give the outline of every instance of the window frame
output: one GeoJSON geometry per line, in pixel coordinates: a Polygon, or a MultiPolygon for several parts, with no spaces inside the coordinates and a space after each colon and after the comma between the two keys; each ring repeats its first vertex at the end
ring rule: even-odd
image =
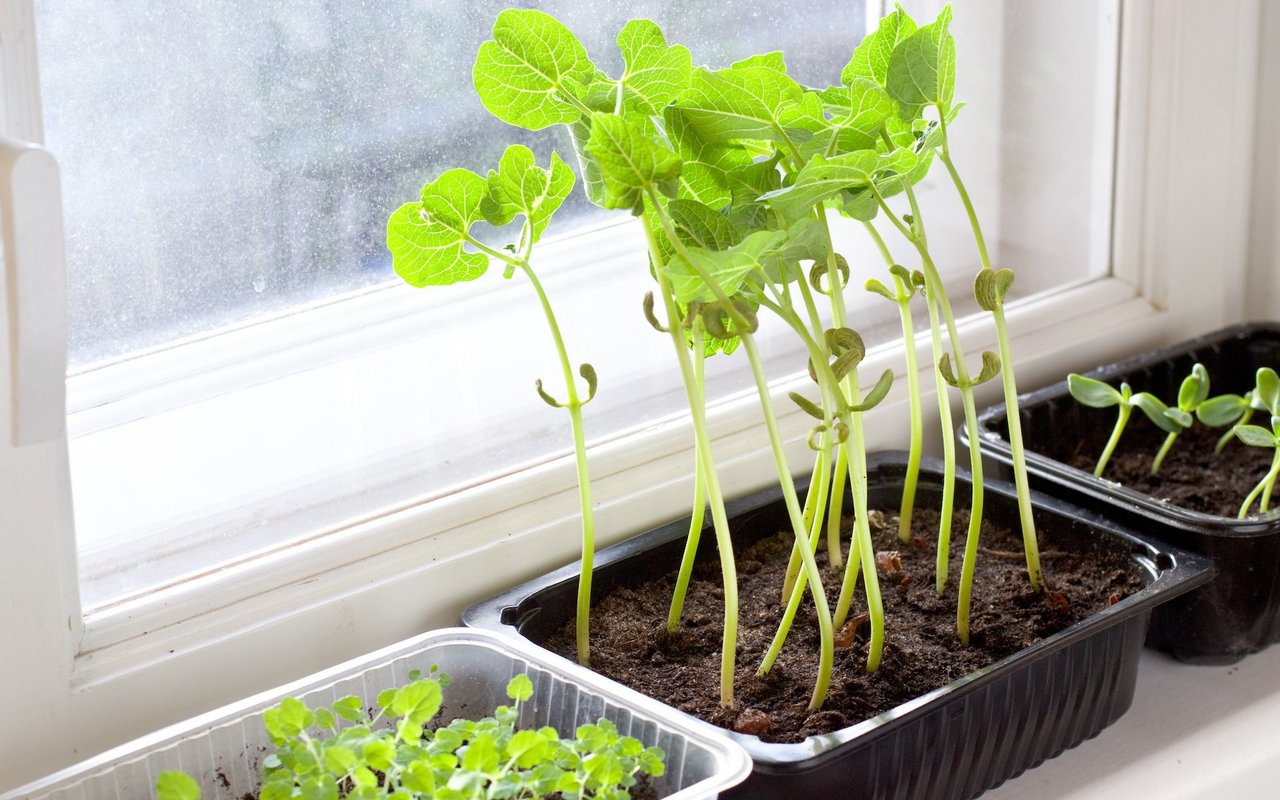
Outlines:
{"type": "MultiPolygon", "coordinates": [[[[65,439],[20,447],[0,440],[0,556],[19,565],[0,605],[0,629],[8,638],[0,675],[20,690],[0,729],[11,746],[0,787],[11,786],[172,721],[436,625],[450,624],[468,601],[575,557],[576,529],[572,467],[564,459],[469,490],[429,509],[409,508],[359,523],[342,535],[302,544],[264,560],[268,576],[246,584],[226,569],[146,602],[108,608],[86,625],[80,614],[65,439]],[[331,570],[331,552],[357,534],[383,548],[331,570]]],[[[1260,9],[1256,0],[1238,0],[1208,8],[1188,0],[1158,5],[1152,0],[1118,0],[1122,22],[1111,276],[1030,299],[1008,309],[1023,386],[1042,384],[1075,369],[1243,319],[1246,299],[1229,290],[1268,276],[1267,265],[1248,266],[1249,228],[1260,9]],[[1220,170],[1190,177],[1195,191],[1170,191],[1179,165],[1200,163],[1198,142],[1214,141],[1220,170]],[[1238,124],[1227,131],[1211,123],[1224,118],[1238,124]],[[1222,263],[1219,273],[1203,269],[1205,263],[1222,263]]],[[[641,436],[603,444],[592,451],[599,528],[617,538],[687,506],[691,459],[687,421],[675,417],[653,426],[641,436]]],[[[15,0],[0,12],[0,79],[3,132],[37,142],[40,136],[31,0],[15,0]]],[[[709,416],[723,483],[734,495],[770,482],[766,444],[756,429],[751,397],[737,396],[718,403],[709,416]]],[[[9,318],[0,302],[0,412],[13,394],[9,318]]],[[[803,463],[806,422],[797,410],[779,418],[794,464],[803,463]]],[[[872,448],[894,445],[896,404],[871,412],[872,448]]],[[[969,347],[994,347],[994,331],[986,318],[970,317],[960,325],[969,347]]],[[[895,368],[892,342],[869,353],[868,369],[895,368]]],[[[794,375],[770,384],[777,399],[794,387],[794,375]]],[[[996,388],[986,387],[982,402],[994,401],[996,388]]]]}

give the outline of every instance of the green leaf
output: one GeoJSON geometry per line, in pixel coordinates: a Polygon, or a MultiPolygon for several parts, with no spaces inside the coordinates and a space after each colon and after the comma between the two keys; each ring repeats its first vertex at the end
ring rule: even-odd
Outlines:
{"type": "Polygon", "coordinates": [[[529,222],[534,243],[538,240],[546,228],[552,216],[572,190],[574,183],[574,173],[553,150],[549,170],[536,166],[534,154],[524,145],[510,145],[499,161],[499,169],[488,173],[489,196],[481,208],[490,224],[499,226],[507,224],[518,214],[524,215],[529,222]]]}
{"type": "Polygon", "coordinates": [[[876,148],[880,129],[895,111],[895,104],[877,84],[863,78],[855,78],[849,86],[832,88],[823,93],[823,101],[837,113],[811,138],[800,146],[801,154],[807,158],[817,155],[828,157],[851,151],[876,148]]]}
{"type": "Polygon", "coordinates": [[[390,712],[398,717],[402,717],[414,725],[423,725],[435,716],[441,706],[442,698],[442,690],[440,684],[433,680],[418,680],[397,690],[389,706],[390,712]]]}
{"type": "Polygon", "coordinates": [[[312,725],[314,718],[313,713],[300,701],[292,697],[286,697],[276,706],[265,711],[263,715],[264,724],[269,734],[276,740],[286,740],[297,736],[312,725]]]}
{"type": "Polygon", "coordinates": [[[1180,384],[1177,401],[1177,407],[1184,412],[1191,412],[1207,398],[1210,387],[1209,377],[1206,368],[1198,363],[1193,365],[1191,374],[1180,384]]]}
{"type": "Polygon", "coordinates": [[[788,397],[805,413],[818,420],[823,421],[825,418],[823,413],[819,406],[796,392],[789,392],[788,397]]]}
{"type": "Polygon", "coordinates": [[[1068,389],[1071,396],[1083,405],[1096,408],[1104,408],[1117,405],[1122,402],[1122,396],[1120,392],[1104,382],[1075,373],[1070,373],[1068,377],[1068,389]]]}
{"type": "Polygon", "coordinates": [[[402,784],[407,788],[429,797],[433,794],[436,788],[435,772],[425,761],[412,761],[401,775],[402,784]]]}
{"type": "Polygon", "coordinates": [[[1181,432],[1183,427],[1165,414],[1170,408],[1152,394],[1146,392],[1142,392],[1133,395],[1131,399],[1132,404],[1140,409],[1158,427],[1167,432],[1176,434],[1181,432]]]}
{"type": "Polygon", "coordinates": [[[201,800],[201,791],[195,780],[185,773],[178,771],[164,771],[158,775],[155,786],[156,800],[201,800]]]}
{"type": "Polygon", "coordinates": [[[1240,395],[1232,394],[1226,394],[1207,399],[1196,408],[1195,415],[1205,425],[1211,427],[1221,427],[1235,422],[1240,419],[1248,408],[1250,402],[1240,395]]]}
{"type": "Polygon", "coordinates": [[[532,696],[534,691],[533,683],[528,675],[522,673],[512,678],[508,683],[506,689],[506,693],[509,698],[518,702],[528,701],[532,696]]]}
{"type": "Polygon", "coordinates": [[[1273,416],[1280,415],[1280,377],[1273,368],[1264,367],[1257,370],[1255,388],[1253,394],[1253,406],[1256,410],[1267,411],[1273,416]]]}
{"type": "Polygon", "coordinates": [[[366,744],[361,755],[365,763],[374,770],[385,771],[393,764],[396,756],[396,747],[390,742],[378,738],[366,744]]]}
{"type": "Polygon", "coordinates": [[[482,218],[482,205],[488,195],[488,184],[483,178],[467,170],[453,168],[422,188],[422,202],[402,205],[388,220],[387,245],[393,256],[393,269],[412,286],[443,285],[476,279],[487,270],[489,259],[485,254],[467,252],[464,248],[466,236],[473,224],[482,218]]]}
{"type": "Polygon", "coordinates": [[[669,195],[675,195],[675,183],[681,171],[681,161],[674,153],[647,137],[625,118],[598,113],[593,116],[590,137],[585,150],[601,170],[604,186],[603,205],[608,208],[627,208],[637,215],[643,212],[645,191],[653,189],[669,195]]]}
{"type": "Polygon", "coordinates": [[[952,14],[951,6],[947,4],[934,22],[919,29],[893,49],[889,62],[884,86],[888,94],[900,104],[900,117],[907,119],[919,116],[920,106],[937,104],[944,114],[948,112],[953,99],[955,76],[955,42],[949,31],[952,14]]]}
{"type": "Polygon", "coordinates": [[[358,761],[355,752],[348,748],[339,746],[329,746],[324,751],[324,766],[329,773],[336,776],[343,776],[355,767],[358,761]]]}
{"type": "Polygon", "coordinates": [[[714,251],[698,248],[685,248],[688,260],[681,254],[675,255],[663,265],[677,300],[686,305],[691,302],[714,302],[717,298],[715,292],[699,274],[699,269],[719,287],[723,294],[730,297],[737,293],[745,277],[754,270],[763,270],[762,261],[768,256],[778,253],[786,243],[786,231],[759,231],[746,237],[742,242],[726,250],[714,251]]]}
{"type": "Polygon", "coordinates": [[[498,749],[494,737],[490,734],[482,734],[472,741],[463,752],[461,762],[463,769],[477,772],[492,773],[498,769],[499,761],[498,749]]]}
{"type": "Polygon", "coordinates": [[[709,250],[722,250],[737,244],[744,238],[744,232],[729,218],[709,207],[694,200],[686,199],[674,199],[668,204],[667,209],[676,228],[685,244],[690,244],[709,250]]]}
{"type": "Polygon", "coordinates": [[[705,141],[727,143],[743,139],[784,141],[785,134],[779,121],[786,109],[801,102],[804,92],[798,84],[783,72],[771,66],[753,64],[714,72],[704,69],[695,70],[690,87],[674,104],[705,141]]]}
{"type": "Polygon", "coordinates": [[[1245,444],[1250,446],[1270,448],[1275,448],[1278,444],[1277,437],[1274,432],[1255,425],[1240,425],[1233,429],[1237,438],[1245,444]]]}
{"type": "Polygon", "coordinates": [[[917,162],[917,156],[909,150],[900,148],[887,155],[881,155],[871,150],[856,151],[825,159],[817,155],[799,171],[792,186],[767,193],[760,198],[787,216],[793,218],[805,216],[811,208],[827,199],[845,191],[865,188],[889,175],[903,174],[911,170],[917,162]]]}
{"type": "Polygon", "coordinates": [[[895,4],[895,10],[881,19],[876,30],[866,35],[855,50],[850,61],[844,68],[840,80],[847,85],[859,78],[870,80],[882,87],[886,84],[892,54],[897,46],[917,31],[917,25],[899,5],[895,4]]]}
{"type": "Polygon", "coordinates": [[[885,370],[880,377],[876,384],[863,398],[861,402],[850,409],[855,412],[864,412],[876,406],[881,402],[891,389],[894,376],[892,370],[885,370]]]}
{"type": "Polygon", "coordinates": [[[708,142],[703,139],[678,108],[668,107],[664,113],[666,131],[683,163],[680,178],[679,196],[695,200],[713,208],[722,208],[733,200],[734,177],[753,163],[752,156],[742,147],[708,142]]]}
{"type": "Polygon", "coordinates": [[[1009,288],[1014,280],[1014,273],[1009,269],[994,270],[985,267],[976,274],[974,293],[979,306],[984,310],[993,312],[1002,307],[1009,288]]]}
{"type": "Polygon", "coordinates": [[[505,122],[532,130],[538,130],[556,124],[569,124],[580,118],[582,112],[564,97],[585,87],[597,72],[582,45],[567,28],[549,15],[541,11],[508,9],[498,15],[493,28],[493,39],[483,43],[479,49],[472,73],[474,86],[481,101],[488,111],[505,122]]]}
{"type": "Polygon", "coordinates": [[[353,722],[362,722],[366,719],[363,707],[363,703],[359,697],[353,695],[344,697],[335,702],[332,707],[334,712],[343,719],[353,722]]]}
{"type": "Polygon", "coordinates": [[[689,87],[692,71],[690,52],[683,45],[668,46],[658,25],[649,20],[633,19],[628,22],[618,34],[617,42],[625,63],[624,75],[618,80],[623,88],[624,104],[631,102],[645,114],[656,115],[689,87]]]}
{"type": "Polygon", "coordinates": [[[764,67],[785,74],[787,71],[784,53],[780,51],[772,51],[767,53],[754,55],[732,63],[730,68],[764,67]]]}

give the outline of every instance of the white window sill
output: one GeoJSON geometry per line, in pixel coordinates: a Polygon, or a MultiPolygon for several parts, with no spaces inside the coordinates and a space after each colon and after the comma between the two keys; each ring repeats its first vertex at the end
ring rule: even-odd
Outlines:
{"type": "Polygon", "coordinates": [[[1273,647],[1233,665],[1208,667],[1183,664],[1155,651],[1143,652],[1134,704],[1121,719],[1094,738],[982,796],[986,800],[1132,800],[1137,797],[1182,800],[1275,798],[1280,792],[1280,739],[1275,735],[1280,726],[1280,647],[1273,647]]]}

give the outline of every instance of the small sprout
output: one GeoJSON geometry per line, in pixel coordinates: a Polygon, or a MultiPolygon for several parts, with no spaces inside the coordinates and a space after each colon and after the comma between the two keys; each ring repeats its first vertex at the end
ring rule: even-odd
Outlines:
{"type": "Polygon", "coordinates": [[[956,377],[951,360],[950,353],[944,352],[939,360],[938,368],[944,379],[951,387],[967,390],[993,379],[1000,371],[1000,358],[992,351],[982,351],[982,366],[977,376],[968,379],[963,381],[956,377]]]}
{"type": "Polygon", "coordinates": [[[1245,445],[1272,449],[1274,453],[1271,466],[1267,473],[1249,493],[1242,504],[1238,517],[1244,519],[1253,503],[1261,496],[1259,512],[1264,514],[1269,510],[1270,501],[1278,475],[1280,475],[1280,416],[1275,415],[1271,416],[1271,430],[1255,425],[1239,425],[1234,428],[1235,434],[1245,445]]]}
{"type": "MultiPolygon", "coordinates": [[[[1163,408],[1156,405],[1159,401],[1151,402],[1156,399],[1149,395],[1141,399],[1140,406],[1151,419],[1168,434],[1152,463],[1151,475],[1157,474],[1167,454],[1179,435],[1193,424],[1194,419],[1192,415],[1207,398],[1209,390],[1209,378],[1206,368],[1200,363],[1193,365],[1191,374],[1183,380],[1179,389],[1176,408],[1163,408]],[[1159,415],[1153,414],[1153,410],[1159,408],[1159,415]]],[[[1135,402],[1139,402],[1139,398],[1135,397],[1135,402]]]]}
{"type": "MultiPolygon", "coordinates": [[[[824,287],[822,278],[828,274],[829,270],[828,262],[824,260],[817,260],[809,272],[809,282],[815,290],[825,295],[829,295],[832,291],[830,287],[824,287]]],[[[842,290],[847,284],[850,278],[850,268],[846,259],[837,253],[833,254],[839,276],[839,283],[835,290],[842,290]]]]}
{"type": "Polygon", "coordinates": [[[1232,426],[1215,444],[1215,453],[1221,453],[1227,443],[1236,438],[1235,427],[1248,424],[1256,411],[1264,411],[1271,415],[1280,414],[1280,378],[1272,368],[1264,367],[1257,370],[1254,387],[1243,395],[1227,394],[1207,399],[1196,411],[1197,418],[1204,424],[1210,427],[1232,426]]]}
{"type": "Polygon", "coordinates": [[[977,273],[974,292],[976,300],[982,309],[991,312],[1002,306],[1008,290],[1014,279],[1014,273],[1008,269],[1001,269],[997,271],[989,268],[984,268],[977,273]]]}
{"type": "Polygon", "coordinates": [[[1095,468],[1093,474],[1100,478],[1119,441],[1134,407],[1132,391],[1128,383],[1122,382],[1119,391],[1104,382],[1078,374],[1073,373],[1068,376],[1068,389],[1072,397],[1082,404],[1094,408],[1118,407],[1118,416],[1111,435],[1095,468]]]}

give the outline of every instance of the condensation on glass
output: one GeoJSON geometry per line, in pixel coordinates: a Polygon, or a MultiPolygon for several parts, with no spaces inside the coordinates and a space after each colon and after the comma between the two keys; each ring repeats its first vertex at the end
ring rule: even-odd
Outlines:
{"type": "MultiPolygon", "coordinates": [[[[512,129],[485,113],[470,84],[470,64],[507,0],[272,0],[261,2],[118,0],[35,1],[47,143],[63,165],[69,252],[72,369],[118,357],[394,279],[383,241],[387,215],[439,172],[456,165],[484,172],[514,138],[541,152],[572,150],[562,128],[534,133],[512,129]]],[[[570,23],[598,64],[616,75],[621,65],[613,37],[629,18],[658,19],[670,41],[687,44],[697,59],[718,67],[752,53],[784,48],[795,76],[813,85],[834,83],[865,23],[864,3],[841,0],[789,5],[647,0],[625,3],[598,1],[531,3],[570,23]]],[[[557,233],[599,220],[604,215],[575,193],[557,220],[557,233]]]]}

